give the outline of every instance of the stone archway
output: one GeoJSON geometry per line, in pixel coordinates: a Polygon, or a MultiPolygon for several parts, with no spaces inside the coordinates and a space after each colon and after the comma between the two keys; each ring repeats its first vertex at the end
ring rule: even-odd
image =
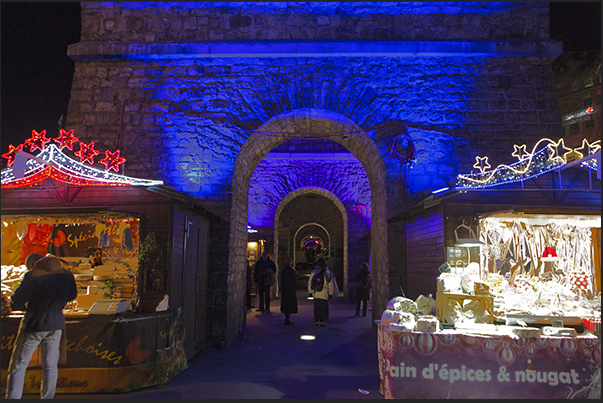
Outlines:
{"type": "Polygon", "coordinates": [[[372,210],[371,223],[371,243],[372,271],[374,279],[373,300],[373,319],[384,309],[389,299],[389,287],[387,242],[385,164],[374,142],[360,127],[343,116],[327,111],[312,109],[300,109],[287,114],[275,117],[260,127],[257,132],[283,134],[279,136],[253,135],[243,144],[235,162],[232,181],[229,250],[229,263],[227,309],[226,339],[229,344],[244,328],[244,300],[248,207],[248,193],[251,177],[258,164],[273,148],[292,138],[299,137],[298,133],[311,134],[315,137],[326,138],[342,145],[356,157],[365,169],[371,189],[372,210]],[[346,134],[339,137],[330,136],[326,133],[346,134]]]}
{"type": "MultiPolygon", "coordinates": [[[[347,248],[348,242],[348,219],[345,206],[343,204],[336,195],[329,191],[324,189],[313,187],[304,187],[306,188],[301,188],[287,194],[281,201],[276,209],[274,222],[275,224],[279,222],[281,213],[286,205],[294,199],[299,196],[311,193],[317,194],[323,196],[332,202],[339,211],[342,217],[343,225],[343,276],[344,284],[340,285],[342,291],[347,295],[348,293],[348,252],[347,248]]],[[[275,228],[274,234],[275,252],[275,261],[278,261],[278,247],[279,243],[278,228],[275,228]]]]}

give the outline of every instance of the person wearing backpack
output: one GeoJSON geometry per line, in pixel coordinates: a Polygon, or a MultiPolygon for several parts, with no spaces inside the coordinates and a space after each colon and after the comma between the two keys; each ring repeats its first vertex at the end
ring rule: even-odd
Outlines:
{"type": "Polygon", "coordinates": [[[257,291],[259,295],[259,308],[255,311],[266,312],[270,312],[270,290],[275,281],[274,275],[276,271],[276,266],[275,264],[266,253],[263,253],[259,261],[255,263],[254,272],[254,279],[257,284],[257,291]]]}
{"type": "Polygon", "coordinates": [[[328,318],[329,314],[329,309],[328,300],[333,296],[334,290],[333,282],[334,278],[332,273],[329,269],[325,258],[318,258],[317,265],[312,272],[308,281],[308,292],[313,297],[314,305],[314,319],[317,327],[327,327],[325,322],[328,318]]]}
{"type": "Polygon", "coordinates": [[[368,301],[370,299],[371,279],[371,275],[369,271],[368,263],[363,263],[360,271],[356,274],[355,279],[357,283],[355,289],[356,309],[355,316],[359,316],[361,303],[362,303],[362,316],[366,316],[368,301]]]}

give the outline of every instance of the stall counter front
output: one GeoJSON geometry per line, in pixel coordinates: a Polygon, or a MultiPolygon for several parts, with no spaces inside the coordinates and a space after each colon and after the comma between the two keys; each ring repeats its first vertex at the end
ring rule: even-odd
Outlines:
{"type": "Polygon", "coordinates": [[[378,323],[378,348],[380,377],[385,398],[450,399],[468,398],[543,399],[591,398],[601,399],[601,349],[599,339],[592,333],[584,333],[575,337],[543,336],[530,338],[505,335],[496,336],[465,333],[453,329],[439,332],[394,332],[378,323]]]}
{"type": "MultiPolygon", "coordinates": [[[[57,393],[119,393],[167,383],[188,367],[183,348],[184,333],[180,308],[146,314],[126,313],[111,315],[104,314],[94,315],[66,315],[67,360],[65,364],[59,364],[57,393]]],[[[1,317],[1,380],[2,394],[6,392],[7,370],[22,315],[10,315],[1,317]]],[[[39,348],[34,354],[25,378],[24,394],[39,394],[42,375],[39,348]]]]}

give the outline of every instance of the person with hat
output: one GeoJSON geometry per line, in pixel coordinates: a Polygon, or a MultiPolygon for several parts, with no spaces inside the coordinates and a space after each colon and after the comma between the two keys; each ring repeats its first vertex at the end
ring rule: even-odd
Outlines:
{"type": "MultiPolygon", "coordinates": [[[[42,372],[41,399],[52,399],[55,394],[58,375],[58,366],[61,343],[65,341],[65,319],[62,311],[67,303],[77,298],[77,287],[73,274],[62,267],[61,262],[57,257],[47,256],[37,260],[33,266],[25,274],[20,284],[13,294],[11,301],[12,310],[26,311],[21,321],[9,364],[6,393],[6,399],[18,399],[22,398],[26,370],[34,352],[39,345],[41,346],[42,372]]],[[[27,258],[26,263],[33,259],[27,258]]]]}

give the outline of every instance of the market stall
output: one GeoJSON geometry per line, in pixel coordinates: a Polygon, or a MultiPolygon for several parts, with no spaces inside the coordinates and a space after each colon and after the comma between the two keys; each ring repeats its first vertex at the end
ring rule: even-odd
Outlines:
{"type": "MultiPolygon", "coordinates": [[[[74,274],[78,288],[78,298],[66,306],[67,363],[59,365],[58,393],[85,393],[122,392],[168,382],[187,367],[187,359],[206,347],[209,333],[206,325],[208,238],[210,223],[224,221],[203,207],[196,199],[176,191],[157,181],[134,178],[116,173],[124,160],[117,152],[105,152],[105,170],[94,168],[93,145],[80,144],[79,162],[65,154],[77,140],[73,133],[62,130],[54,145],[41,133],[34,132],[26,143],[32,151],[39,149],[38,155],[24,153],[22,145],[1,156],[9,159],[8,168],[2,170],[2,254],[2,345],[2,394],[5,390],[8,366],[22,312],[10,310],[10,299],[26,270],[25,260],[30,253],[50,254],[60,258],[63,266],[74,274]],[[85,257],[89,247],[101,248],[103,264],[93,267],[85,257]]],[[[36,351],[27,371],[24,393],[38,393],[40,385],[41,373],[39,355],[36,351]]]]}
{"type": "MultiPolygon", "coordinates": [[[[63,266],[73,273],[78,287],[78,297],[65,308],[67,344],[67,363],[59,365],[59,380],[56,393],[85,393],[122,392],[167,382],[187,367],[183,345],[184,336],[181,310],[168,309],[145,313],[140,311],[140,294],[144,295],[144,281],[138,278],[139,225],[141,220],[133,215],[113,211],[83,212],[73,208],[70,213],[48,213],[43,211],[15,214],[2,213],[2,285],[3,315],[1,320],[2,342],[2,388],[4,393],[8,366],[19,324],[24,312],[6,310],[10,299],[27,269],[22,261],[31,253],[51,254],[60,258],[63,266]],[[86,249],[99,246],[102,251],[102,264],[92,268],[85,258],[86,249]]],[[[40,386],[41,372],[38,348],[29,366],[24,393],[37,393],[40,386]]]]}
{"type": "Polygon", "coordinates": [[[456,187],[429,197],[414,207],[390,219],[389,224],[403,226],[405,232],[406,278],[401,290],[407,294],[392,299],[378,321],[378,351],[383,394],[388,398],[601,398],[601,253],[600,167],[594,161],[600,154],[600,140],[559,156],[555,150],[564,143],[544,139],[526,156],[517,154],[519,162],[487,170],[478,162],[479,174],[460,176],[456,187]]]}
{"type": "MultiPolygon", "coordinates": [[[[464,259],[457,259],[452,266],[446,261],[439,267],[435,295],[420,295],[415,301],[401,296],[391,299],[379,322],[378,350],[383,392],[386,398],[540,398],[600,398],[601,337],[600,248],[601,217],[594,215],[528,214],[511,210],[480,215],[478,222],[478,235],[468,231],[455,238],[455,248],[476,249],[473,254],[468,250],[464,259]]],[[[467,226],[461,222],[452,233],[458,234],[467,226]]]]}

